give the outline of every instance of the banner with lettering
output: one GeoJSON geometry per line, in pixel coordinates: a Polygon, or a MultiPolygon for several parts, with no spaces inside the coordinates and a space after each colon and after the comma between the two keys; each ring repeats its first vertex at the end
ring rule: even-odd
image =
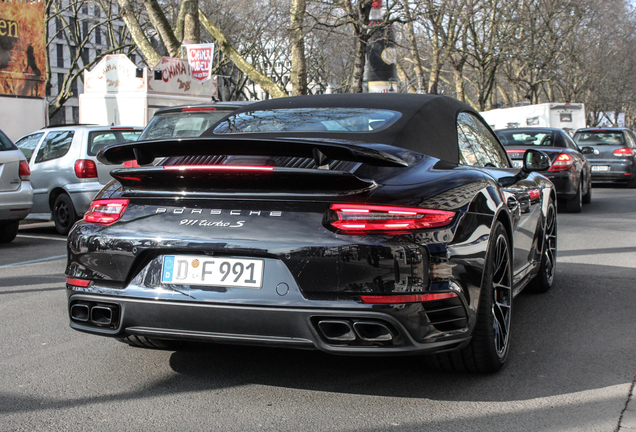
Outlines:
{"type": "Polygon", "coordinates": [[[212,63],[214,55],[214,44],[190,44],[186,45],[188,56],[188,60],[192,79],[201,83],[206,81],[211,78],[212,63]]]}
{"type": "Polygon", "coordinates": [[[0,94],[20,96],[45,97],[44,87],[46,68],[46,53],[44,33],[45,26],[44,13],[45,1],[31,2],[22,2],[5,0],[0,2],[0,94]]]}

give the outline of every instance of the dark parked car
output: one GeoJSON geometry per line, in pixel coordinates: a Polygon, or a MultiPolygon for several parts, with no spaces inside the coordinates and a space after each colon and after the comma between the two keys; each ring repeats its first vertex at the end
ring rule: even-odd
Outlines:
{"type": "Polygon", "coordinates": [[[586,147],[590,149],[586,155],[592,165],[591,169],[593,181],[618,181],[625,182],[629,188],[636,188],[636,138],[631,130],[624,128],[589,128],[577,130],[574,136],[575,142],[582,148],[586,147]]]}
{"type": "Polygon", "coordinates": [[[528,149],[539,149],[550,157],[551,163],[550,167],[541,173],[552,181],[557,191],[557,197],[563,201],[566,211],[577,213],[581,211],[583,205],[591,202],[592,194],[592,187],[591,164],[569,135],[561,129],[553,128],[516,128],[510,129],[497,130],[496,133],[505,148],[514,166],[520,168],[522,164],[525,153],[528,149]]]}
{"type": "Polygon", "coordinates": [[[526,287],[541,293],[553,285],[557,243],[556,194],[551,182],[536,172],[550,166],[547,154],[528,149],[521,170],[512,167],[503,147],[475,110],[460,102],[444,96],[393,94],[349,94],[284,98],[256,103],[238,110],[198,138],[161,140],[109,146],[98,155],[101,161],[115,164],[135,158],[142,167],[113,170],[115,181],[103,189],[84,218],[70,233],[68,242],[67,289],[70,327],[84,332],[116,338],[136,346],[163,347],[175,339],[319,349],[329,353],[354,355],[427,354],[447,368],[481,372],[497,371],[508,357],[513,297],[526,287]],[[159,165],[151,165],[156,158],[167,158],[159,165]]]}

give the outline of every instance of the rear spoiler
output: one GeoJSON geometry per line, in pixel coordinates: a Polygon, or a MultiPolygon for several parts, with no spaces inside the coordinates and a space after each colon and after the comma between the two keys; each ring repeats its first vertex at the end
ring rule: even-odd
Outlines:
{"type": "Polygon", "coordinates": [[[208,137],[204,138],[190,138],[142,141],[110,145],[99,151],[96,159],[105,164],[121,164],[127,161],[136,160],[139,165],[146,165],[152,163],[155,158],[175,156],[224,155],[279,156],[314,158],[318,166],[324,165],[330,160],[339,160],[365,163],[370,165],[392,167],[408,167],[408,163],[401,159],[388,153],[370,148],[352,144],[283,139],[275,140],[257,140],[241,138],[225,138],[208,137]]]}

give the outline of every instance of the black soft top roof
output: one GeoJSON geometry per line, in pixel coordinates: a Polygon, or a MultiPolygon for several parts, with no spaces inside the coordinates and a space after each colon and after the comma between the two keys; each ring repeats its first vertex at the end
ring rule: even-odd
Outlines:
{"type": "MultiPolygon", "coordinates": [[[[457,164],[459,158],[458,149],[456,119],[459,112],[470,112],[479,117],[478,113],[469,106],[459,101],[449,97],[434,95],[404,94],[336,94],[280,98],[254,103],[239,109],[234,114],[264,110],[306,108],[370,108],[396,111],[401,113],[401,117],[387,128],[379,131],[360,132],[284,132],[239,134],[243,137],[266,139],[279,138],[298,138],[323,140],[344,141],[360,145],[371,144],[382,144],[394,146],[418,152],[457,164]]],[[[213,134],[214,126],[200,136],[205,137],[229,137],[225,134],[213,134]]]]}

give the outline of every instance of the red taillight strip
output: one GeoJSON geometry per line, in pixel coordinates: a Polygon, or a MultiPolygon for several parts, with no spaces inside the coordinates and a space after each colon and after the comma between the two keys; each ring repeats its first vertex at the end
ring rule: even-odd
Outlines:
{"type": "Polygon", "coordinates": [[[199,170],[206,171],[210,170],[229,171],[270,171],[274,170],[274,167],[268,166],[249,166],[227,165],[172,165],[162,167],[166,170],[199,170]]]}
{"type": "Polygon", "coordinates": [[[30,180],[30,176],[31,170],[30,172],[30,167],[27,161],[23,160],[22,159],[19,163],[19,176],[22,181],[28,181],[30,180]]]}
{"type": "Polygon", "coordinates": [[[633,156],[634,154],[634,150],[630,148],[618,148],[620,149],[616,149],[613,153],[614,156],[624,157],[625,156],[633,156]]]}
{"type": "Polygon", "coordinates": [[[96,200],[92,202],[88,210],[85,214],[83,219],[87,222],[104,225],[109,225],[120,219],[123,215],[129,202],[129,199],[106,199],[104,200],[96,200]]]}
{"type": "Polygon", "coordinates": [[[216,111],[216,108],[210,107],[192,107],[190,108],[185,108],[180,111],[185,112],[189,112],[208,111],[216,111]]]}
{"type": "Polygon", "coordinates": [[[448,292],[450,293],[421,294],[405,295],[385,295],[381,296],[369,295],[365,295],[359,296],[363,303],[370,304],[390,304],[411,303],[415,303],[448,299],[459,297],[456,293],[448,292]]]}
{"type": "Polygon", "coordinates": [[[363,234],[369,232],[385,231],[389,233],[398,234],[412,230],[435,228],[449,225],[455,216],[454,212],[440,210],[402,207],[356,204],[334,204],[329,208],[335,212],[338,220],[332,221],[331,225],[346,234],[363,234]]]}
{"type": "Polygon", "coordinates": [[[552,165],[549,169],[550,172],[561,171],[567,170],[573,166],[574,162],[572,157],[565,153],[561,153],[555,160],[552,165]]]}
{"type": "Polygon", "coordinates": [[[86,280],[67,277],[66,278],[66,284],[74,286],[84,287],[88,287],[90,285],[91,281],[92,280],[86,280]]]}

